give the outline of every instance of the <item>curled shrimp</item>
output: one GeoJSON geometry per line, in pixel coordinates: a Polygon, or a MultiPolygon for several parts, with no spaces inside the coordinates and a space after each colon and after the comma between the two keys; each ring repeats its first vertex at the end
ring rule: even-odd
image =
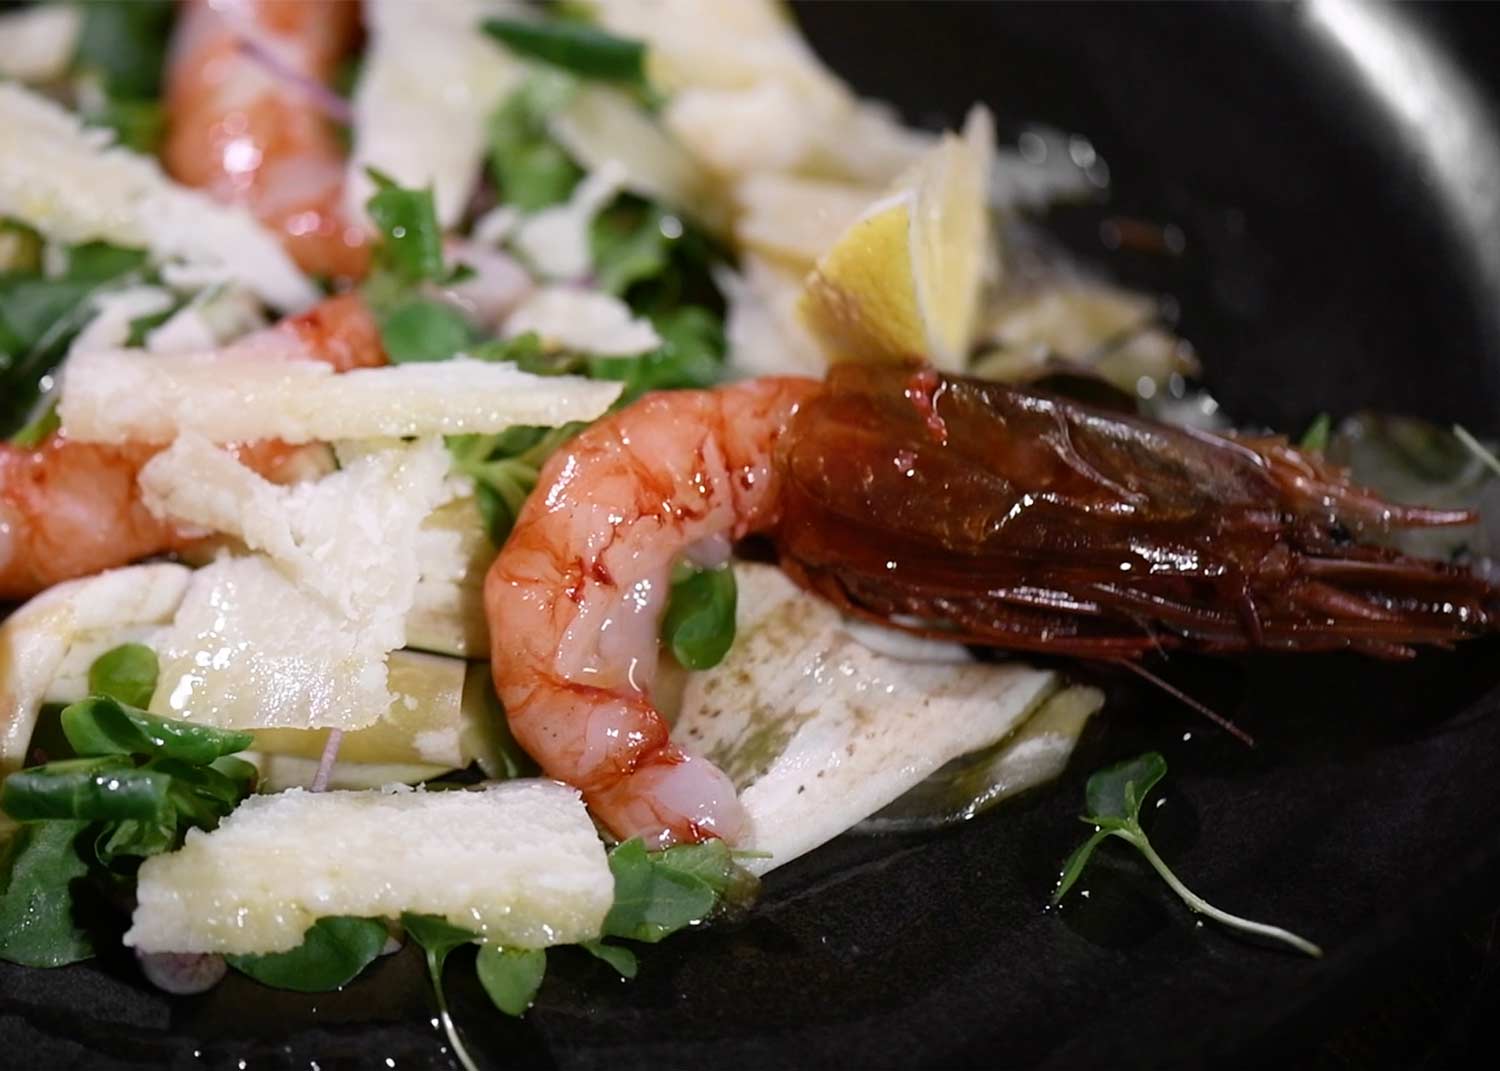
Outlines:
{"type": "MultiPolygon", "coordinates": [[[[142,503],[136,481],[141,468],[157,453],[154,447],[127,444],[118,446],[72,442],[56,433],[34,449],[0,443],[0,599],[23,599],[56,583],[183,547],[184,535],[149,512],[142,503]]],[[[374,318],[360,297],[346,295],[326,300],[311,309],[244,338],[234,347],[265,354],[268,359],[322,360],[340,371],[386,363],[374,318]]],[[[273,480],[291,469],[301,449],[269,441],[241,445],[236,452],[243,462],[273,480]]]]}
{"type": "Polygon", "coordinates": [[[515,737],[549,775],[578,786],[595,815],[620,837],[641,836],[654,846],[715,836],[734,842],[745,821],[734,788],[718,768],[675,747],[649,695],[658,662],[658,631],[674,561],[688,552],[716,547],[773,525],[779,496],[771,463],[774,442],[799,403],[819,387],[810,380],[770,379],[708,391],[687,391],[652,395],[590,426],[553,455],[486,579],[484,596],[492,636],[494,681],[515,737]]]}
{"type": "Polygon", "coordinates": [[[1210,651],[1348,649],[1385,657],[1408,657],[1413,644],[1443,645],[1496,628],[1497,591],[1468,572],[1361,544],[1356,536],[1377,528],[1467,523],[1471,514],[1395,506],[1352,484],[1341,471],[1278,440],[1214,436],[1097,409],[1043,393],[898,366],[839,365],[826,381],[779,379],[648,397],[586,429],[551,459],[485,582],[495,682],[516,737],[549,774],[578,786],[596,815],[619,837],[640,835],[658,843],[737,835],[744,817],[722,772],[674,747],[648,695],[657,662],[658,625],[673,560],[699,546],[761,532],[769,536],[788,575],[847,611],[892,626],[993,647],[1099,659],[1130,659],[1173,646],[1210,651]]]}
{"type": "Polygon", "coordinates": [[[279,231],[290,254],[305,271],[331,277],[357,278],[365,273],[370,245],[363,223],[347,218],[344,208],[345,158],[326,113],[332,96],[326,85],[359,38],[358,7],[348,0],[190,0],[179,19],[168,61],[165,101],[168,124],[162,159],[173,177],[227,202],[245,204],[260,221],[279,231]]]}

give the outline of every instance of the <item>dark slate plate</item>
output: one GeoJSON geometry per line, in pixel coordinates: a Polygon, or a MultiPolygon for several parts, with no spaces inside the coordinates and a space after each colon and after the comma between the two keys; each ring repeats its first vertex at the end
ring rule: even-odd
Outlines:
{"type": "MultiPolygon", "coordinates": [[[[1174,661],[1167,674],[1259,737],[1251,753],[1161,697],[1122,682],[1062,782],[936,837],[843,838],[773,876],[750,917],[647,950],[640,979],[626,986],[581,953],[556,952],[537,1006],[523,1025],[491,1013],[460,957],[449,970],[456,1014],[489,1066],[581,1069],[814,1067],[1043,1067],[1255,1065],[1301,1056],[1356,1010],[1372,980],[1401,971],[1421,942],[1490,900],[1500,869],[1500,645],[1483,643],[1398,666],[1349,658],[1174,661]],[[1330,951],[1316,963],[1200,927],[1130,855],[1106,848],[1081,897],[1059,914],[1041,910],[1061,860],[1083,831],[1074,818],[1088,770],[1153,746],[1172,764],[1152,834],[1188,883],[1218,903],[1310,934],[1330,951]]],[[[1483,8],[1377,7],[1346,0],[1300,5],[811,5],[798,9],[817,47],[864,90],[896,100],[914,119],[956,118],[973,98],[988,101],[1011,137],[1030,119],[1088,134],[1113,169],[1112,205],[1056,212],[1052,225],[1081,255],[1181,303],[1183,332],[1201,349],[1211,387],[1238,420],[1296,429],[1317,413],[1375,406],[1500,432],[1500,137],[1496,134],[1495,11],[1483,8]],[[1179,224],[1187,239],[1180,259],[1107,255],[1098,228],[1110,212],[1179,224]]],[[[119,958],[48,973],[0,968],[0,1064],[34,1067],[448,1068],[419,963],[410,950],[379,965],[343,993],[314,997],[272,992],[235,978],[208,995],[171,1002],[145,988],[119,958]]]]}

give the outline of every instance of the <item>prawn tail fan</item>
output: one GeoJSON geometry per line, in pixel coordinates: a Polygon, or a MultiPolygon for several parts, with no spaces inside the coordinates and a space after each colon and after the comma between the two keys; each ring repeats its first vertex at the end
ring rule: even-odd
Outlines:
{"type": "Polygon", "coordinates": [[[1363,541],[1391,528],[1473,524],[1471,513],[1397,506],[1351,483],[1343,471],[1278,439],[1219,436],[1098,409],[1045,393],[901,366],[840,365],[831,375],[827,390],[801,408],[777,447],[784,502],[775,538],[783,566],[796,580],[850,612],[918,632],[980,645],[1086,658],[1128,659],[1171,647],[1213,652],[1351,650],[1388,658],[1410,657],[1416,645],[1444,646],[1494,630],[1500,618],[1500,592],[1462,568],[1408,557],[1363,541]]]}

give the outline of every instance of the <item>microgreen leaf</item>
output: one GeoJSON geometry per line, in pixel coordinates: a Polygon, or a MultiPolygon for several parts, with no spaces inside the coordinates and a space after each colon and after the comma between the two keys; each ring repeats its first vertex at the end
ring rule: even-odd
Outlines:
{"type": "Polygon", "coordinates": [[[654,943],[706,917],[716,904],[717,895],[710,885],[694,873],[675,869],[660,857],[647,853],[641,839],[635,838],[619,845],[610,852],[609,863],[615,882],[615,900],[603,926],[603,935],[654,943]]]}
{"type": "Polygon", "coordinates": [[[380,330],[382,344],[390,361],[395,364],[430,362],[448,360],[474,342],[474,332],[461,312],[448,304],[431,299],[414,297],[401,302],[381,317],[380,330]]]}
{"type": "Polygon", "coordinates": [[[601,941],[582,942],[579,946],[590,954],[611,966],[625,980],[634,979],[638,972],[638,959],[631,950],[622,946],[605,944],[601,941]]]}
{"type": "Polygon", "coordinates": [[[280,953],[226,957],[231,967],[265,984],[276,988],[306,992],[321,992],[339,989],[350,982],[378,957],[388,938],[385,925],[377,920],[348,917],[327,917],[318,920],[305,932],[302,943],[295,949],[280,953]]]}
{"type": "Polygon", "coordinates": [[[515,949],[486,944],[480,948],[476,961],[476,969],[480,982],[496,1008],[509,1016],[520,1016],[530,1007],[544,978],[546,966],[546,952],[540,949],[515,949]]]}
{"type": "Polygon", "coordinates": [[[88,935],[74,920],[73,883],[87,875],[88,867],[75,843],[89,823],[81,821],[51,821],[25,825],[15,832],[0,854],[0,959],[29,966],[56,967],[90,957],[94,951],[88,935]]]}
{"type": "Polygon", "coordinates": [[[427,966],[442,1024],[456,1056],[468,1071],[477,1071],[477,1066],[465,1046],[449,1011],[442,981],[443,969],[448,955],[456,948],[476,940],[477,935],[455,926],[440,918],[404,912],[401,919],[408,935],[424,949],[427,966]]]}
{"type": "Polygon", "coordinates": [[[1133,845],[1180,899],[1191,909],[1235,930],[1282,942],[1310,956],[1318,957],[1323,954],[1318,946],[1287,930],[1234,915],[1215,907],[1186,887],[1155,851],[1139,822],[1140,810],[1146,796],[1166,773],[1166,763],[1162,755],[1152,752],[1099,771],[1090,778],[1086,787],[1086,801],[1089,812],[1082,820],[1096,826],[1095,832],[1069,856],[1051,900],[1055,905],[1076,882],[1100,843],[1113,836],[1133,845]]]}
{"type": "Polygon", "coordinates": [[[1326,451],[1330,438],[1332,427],[1331,416],[1326,412],[1320,414],[1311,422],[1298,443],[1298,448],[1305,451],[1320,452],[1326,451]]]}
{"type": "Polygon", "coordinates": [[[135,708],[143,708],[148,705],[154,692],[159,674],[159,662],[155,651],[142,644],[124,644],[107,651],[93,662],[87,675],[90,694],[105,696],[135,708]]]}
{"type": "Polygon", "coordinates": [[[376,169],[370,168],[367,172],[376,185],[376,191],[367,202],[367,211],[382,237],[379,254],[381,267],[406,284],[443,278],[442,233],[436,217],[432,189],[406,189],[376,169]]]}
{"type": "Polygon", "coordinates": [[[1101,826],[1116,823],[1137,821],[1141,804],[1145,796],[1166,774],[1166,762],[1159,753],[1151,752],[1097,772],[1089,778],[1086,787],[1086,803],[1089,810],[1085,820],[1101,826]]]}
{"type": "Polygon", "coordinates": [[[199,764],[207,764],[250,747],[255,739],[251,734],[159,717],[104,695],[96,695],[64,708],[60,718],[63,731],[76,753],[83,756],[122,755],[162,756],[199,764]]]}
{"type": "Polygon", "coordinates": [[[542,61],[578,75],[597,80],[625,83],[636,86],[645,86],[645,45],[642,41],[616,36],[591,25],[569,21],[528,21],[493,18],[483,22],[484,30],[522,58],[542,61]]]}
{"type": "Polygon", "coordinates": [[[564,74],[542,71],[529,77],[508,96],[492,116],[489,123],[489,165],[504,202],[527,214],[567,200],[582,176],[582,171],[562,148],[553,141],[547,130],[547,119],[568,103],[576,89],[576,82],[564,74]]]}
{"type": "Polygon", "coordinates": [[[455,472],[473,478],[476,486],[476,502],[495,547],[503,546],[527,497],[536,485],[540,468],[551,454],[584,426],[577,422],[550,429],[520,426],[492,436],[474,435],[452,436],[447,441],[455,472]]]}
{"type": "Polygon", "coordinates": [[[734,575],[730,568],[695,572],[672,586],[667,609],[663,618],[662,637],[678,662],[687,669],[704,670],[717,665],[728,652],[734,640],[737,591],[734,575]]]}
{"type": "Polygon", "coordinates": [[[659,276],[670,264],[670,240],[663,228],[664,221],[670,218],[674,222],[678,233],[682,231],[681,223],[654,205],[635,211],[627,201],[597,215],[590,226],[590,247],[598,288],[615,296],[623,296],[635,283],[659,276]]]}

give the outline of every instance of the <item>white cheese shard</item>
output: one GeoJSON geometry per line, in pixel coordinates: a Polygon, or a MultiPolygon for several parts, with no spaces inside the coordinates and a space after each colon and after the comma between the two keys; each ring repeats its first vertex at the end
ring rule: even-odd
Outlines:
{"type": "Polygon", "coordinates": [[[590,229],[594,219],[618,194],[624,185],[625,173],[623,165],[611,158],[579,183],[568,201],[542,210],[524,219],[513,237],[514,248],[539,275],[548,279],[577,282],[585,278],[591,269],[590,229]]]}
{"type": "Polygon", "coordinates": [[[49,4],[30,6],[0,14],[0,78],[36,83],[47,82],[65,74],[75,54],[82,25],[83,10],[72,4],[49,4]]]}
{"type": "Polygon", "coordinates": [[[751,830],[741,847],[771,853],[769,858],[747,860],[746,867],[761,874],[816,848],[892,802],[950,760],[999,741],[1019,726],[1056,687],[1056,675],[1017,663],[992,664],[905,660],[874,652],[855,639],[832,605],[800,590],[775,567],[742,563],[735,565],[738,595],[736,643],[715,669],[689,676],[673,739],[716,763],[736,784],[751,830]]]}
{"type": "Polygon", "coordinates": [[[713,276],[727,300],[726,336],[727,346],[726,371],[731,378],[747,378],[766,375],[798,374],[820,378],[827,372],[828,358],[798,312],[805,274],[749,251],[741,257],[741,271],[737,273],[722,267],[713,276]]]}
{"type": "Polygon", "coordinates": [[[437,916],[507,947],[538,948],[595,939],[613,902],[614,885],[603,847],[576,790],[549,781],[515,781],[471,791],[398,790],[312,793],[296,790],[248,799],[211,833],[190,832],[182,850],[146,860],[139,873],[136,910],[124,943],[141,951],[247,954],[286,951],[299,945],[308,926],[326,916],[395,917],[406,911],[437,916]]]}
{"type": "Polygon", "coordinates": [[[444,229],[455,227],[478,181],[490,115],[523,74],[522,65],[481,30],[484,17],[515,12],[518,5],[500,0],[445,0],[418,4],[409,0],[366,0],[363,9],[370,42],[354,97],[353,144],[347,185],[351,214],[360,219],[374,186],[366,170],[373,166],[407,188],[433,187],[437,219],[444,229]]]}
{"type": "Polygon", "coordinates": [[[119,637],[122,630],[149,629],[171,620],[187,588],[192,572],[182,565],[161,563],[122,568],[54,586],[23,605],[0,624],[0,779],[22,765],[40,706],[48,696],[59,671],[77,647],[99,646],[96,636],[119,637]]]}
{"type": "Polygon", "coordinates": [[[581,353],[608,356],[631,356],[659,348],[663,342],[648,320],[636,318],[626,304],[613,296],[597,291],[557,286],[539,288],[511,314],[505,325],[505,334],[510,337],[534,331],[546,346],[581,353]]]}
{"type": "Polygon", "coordinates": [[[265,354],[219,352],[146,357],[130,350],[82,355],[68,364],[59,412],[66,434],[79,441],[169,443],[188,432],[218,443],[278,438],[291,443],[498,432],[516,424],[550,426],[601,416],[619,395],[623,385],[574,377],[544,377],[521,372],[512,364],[463,360],[353,370],[337,375],[327,364],[302,360],[269,360],[265,354]]]}
{"type": "Polygon", "coordinates": [[[323,479],[284,487],[269,483],[202,438],[188,435],[151,460],[139,476],[145,504],[161,517],[234,537],[269,556],[219,560],[196,575],[178,617],[161,641],[162,671],[152,708],[163,714],[231,728],[362,728],[379,720],[391,703],[386,684],[386,655],[405,643],[405,620],[414,603],[423,548],[435,537],[422,531],[424,520],[458,492],[447,478],[449,456],[439,439],[377,448],[345,445],[339,450],[341,468],[323,479]]]}
{"type": "Polygon", "coordinates": [[[153,160],[113,144],[109,132],[85,127],[77,117],[45,97],[15,85],[0,85],[0,217],[16,218],[56,242],[75,243],[98,240],[151,251],[170,279],[191,280],[198,284],[240,282],[273,307],[291,310],[311,305],[318,297],[317,289],[301,274],[273,236],[242,208],[220,205],[202,193],[182,187],[168,179],[153,160]]]}

